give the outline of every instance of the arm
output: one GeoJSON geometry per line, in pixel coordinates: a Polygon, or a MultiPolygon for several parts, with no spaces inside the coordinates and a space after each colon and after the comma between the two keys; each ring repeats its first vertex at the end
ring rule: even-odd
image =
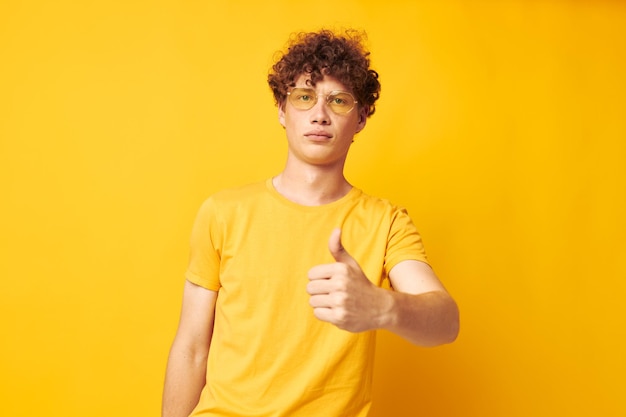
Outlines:
{"type": "Polygon", "coordinates": [[[317,318],[331,323],[345,330],[356,332],[383,328],[391,331],[418,345],[425,346],[433,346],[454,341],[458,333],[459,323],[457,306],[429,266],[422,262],[410,260],[401,262],[392,268],[389,277],[395,292],[380,288],[369,281],[356,261],[342,246],[340,230],[334,230],[329,242],[329,249],[337,263],[317,265],[309,271],[309,282],[307,290],[311,296],[310,303],[317,318]]]}
{"type": "Polygon", "coordinates": [[[381,318],[381,326],[401,336],[417,345],[426,346],[433,346],[453,342],[457,337],[459,329],[459,312],[456,303],[442,285],[429,265],[420,261],[409,260],[398,263],[390,272],[390,281],[395,291],[387,292],[387,308],[381,318]]]}
{"type": "Polygon", "coordinates": [[[196,285],[186,280],[184,289],[182,311],[178,329],[170,351],[166,373],[163,396],[162,411],[162,417],[188,417],[198,402],[200,393],[206,382],[206,365],[213,329],[215,305],[218,293],[196,285]]]}

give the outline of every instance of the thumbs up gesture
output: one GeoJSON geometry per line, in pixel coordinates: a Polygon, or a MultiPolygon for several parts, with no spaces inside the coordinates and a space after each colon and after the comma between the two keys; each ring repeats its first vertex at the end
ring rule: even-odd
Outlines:
{"type": "Polygon", "coordinates": [[[329,240],[329,250],[336,262],[329,264],[320,264],[310,269],[308,274],[309,282],[307,286],[307,291],[310,296],[310,304],[313,308],[315,316],[320,320],[331,323],[342,329],[353,332],[359,332],[377,328],[386,304],[385,290],[377,287],[368,280],[358,263],[344,248],[341,241],[341,229],[334,229],[329,240]]]}

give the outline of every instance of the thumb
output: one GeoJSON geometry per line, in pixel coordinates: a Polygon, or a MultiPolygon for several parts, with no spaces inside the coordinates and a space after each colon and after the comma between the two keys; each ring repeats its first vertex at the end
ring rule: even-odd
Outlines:
{"type": "Polygon", "coordinates": [[[349,263],[354,261],[350,254],[346,251],[342,244],[341,239],[341,229],[337,228],[332,231],[328,244],[330,253],[337,262],[349,263]]]}

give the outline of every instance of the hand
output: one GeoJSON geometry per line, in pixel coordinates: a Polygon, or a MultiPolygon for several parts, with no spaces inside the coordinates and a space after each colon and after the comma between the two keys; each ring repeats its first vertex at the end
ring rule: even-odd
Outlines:
{"type": "Polygon", "coordinates": [[[346,251],[341,242],[341,229],[334,229],[329,240],[329,250],[336,262],[331,264],[323,264],[315,266],[309,271],[308,276],[310,281],[307,286],[307,291],[310,296],[310,304],[314,310],[314,315],[320,320],[331,323],[342,329],[353,332],[359,332],[373,329],[378,327],[385,298],[384,294],[385,290],[379,288],[370,282],[355,259],[346,251]]]}

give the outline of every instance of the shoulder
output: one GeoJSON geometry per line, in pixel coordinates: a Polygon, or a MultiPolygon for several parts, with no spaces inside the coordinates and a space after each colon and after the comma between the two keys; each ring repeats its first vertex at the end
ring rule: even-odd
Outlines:
{"type": "Polygon", "coordinates": [[[369,224],[378,226],[388,231],[390,237],[399,237],[412,235],[415,239],[420,240],[416,225],[412,217],[405,206],[398,205],[387,199],[362,193],[359,199],[359,204],[362,208],[361,212],[367,213],[366,216],[370,219],[369,224]]]}
{"type": "Polygon", "coordinates": [[[243,209],[257,204],[262,199],[264,194],[267,194],[265,181],[258,182],[236,187],[221,190],[207,197],[200,206],[197,217],[208,219],[223,219],[239,212],[243,209]]]}
{"type": "Polygon", "coordinates": [[[207,200],[222,201],[226,202],[231,201],[238,201],[242,199],[253,197],[266,192],[266,181],[259,181],[253,183],[225,189],[219,191],[208,197],[207,200]]]}
{"type": "Polygon", "coordinates": [[[374,196],[360,190],[358,190],[357,202],[363,209],[368,210],[389,216],[393,218],[398,215],[406,215],[407,211],[404,207],[400,206],[385,198],[374,196]]]}
{"type": "Polygon", "coordinates": [[[236,205],[251,200],[253,200],[266,193],[266,180],[253,183],[221,190],[207,197],[203,203],[203,206],[223,206],[236,205]]]}

